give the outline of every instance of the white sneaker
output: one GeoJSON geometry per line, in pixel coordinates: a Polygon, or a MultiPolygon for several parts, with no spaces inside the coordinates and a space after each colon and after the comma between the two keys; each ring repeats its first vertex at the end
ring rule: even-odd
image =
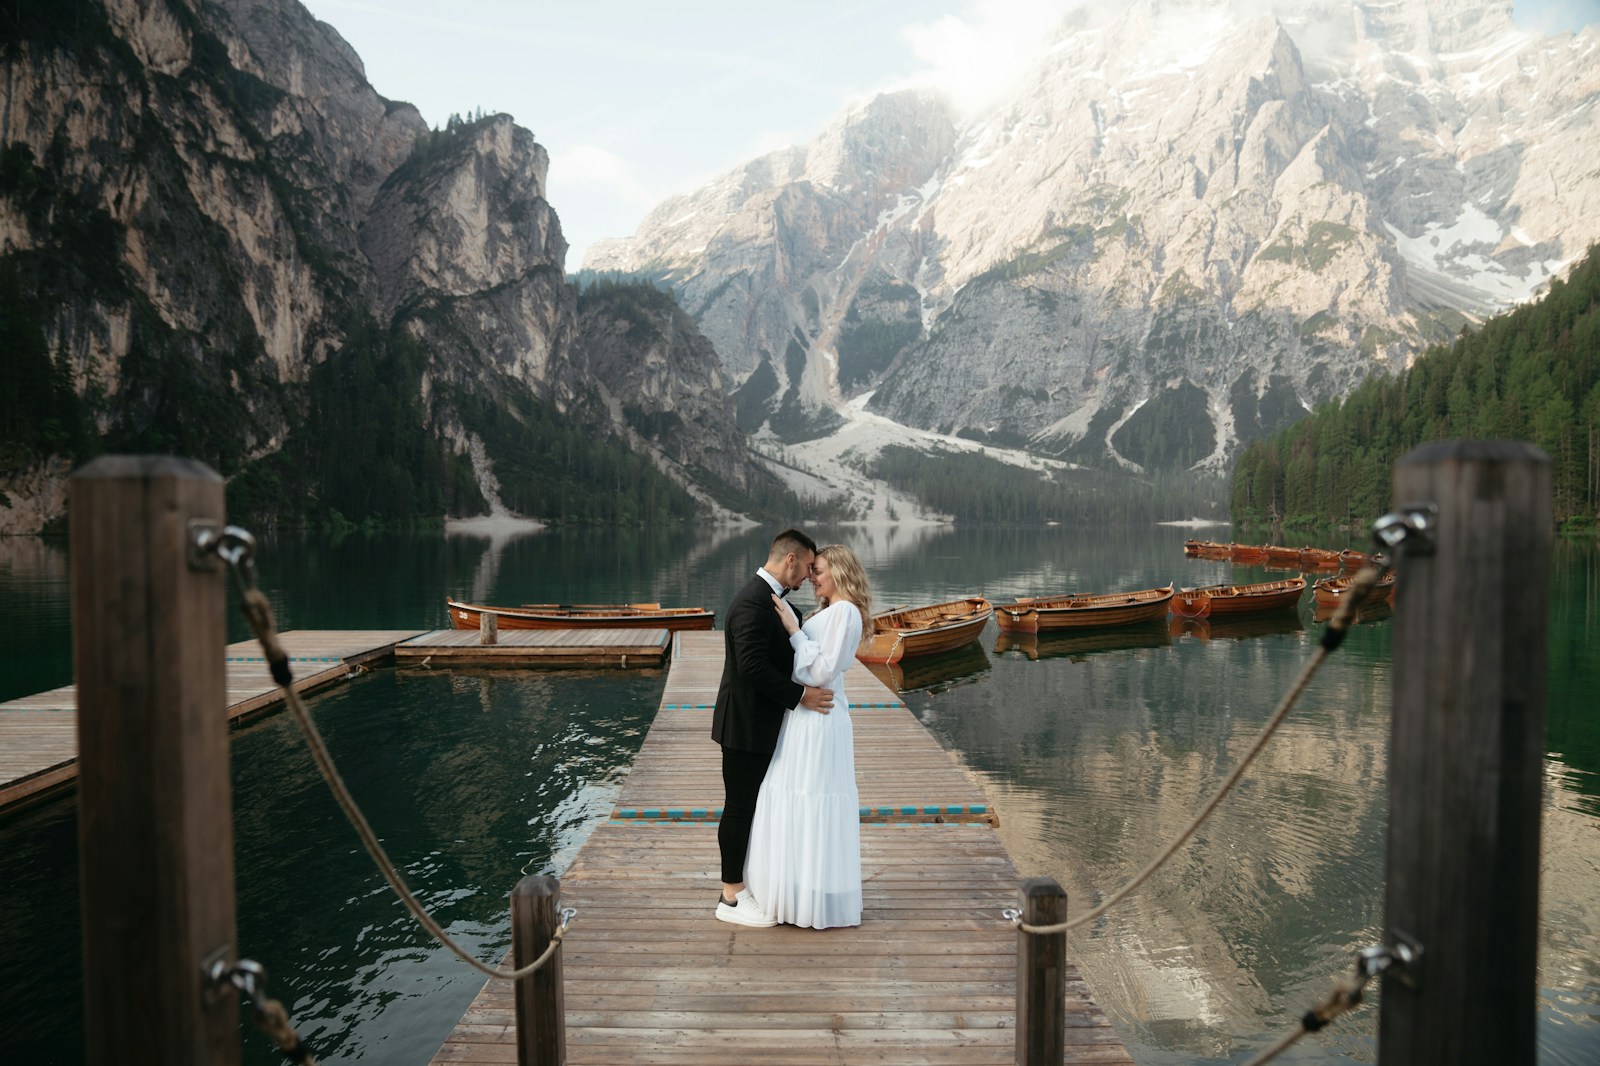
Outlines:
{"type": "Polygon", "coordinates": [[[720,898],[715,914],[717,919],[728,923],[757,928],[768,928],[779,924],[777,920],[764,914],[746,888],[737,894],[737,904],[731,905],[720,898]]]}

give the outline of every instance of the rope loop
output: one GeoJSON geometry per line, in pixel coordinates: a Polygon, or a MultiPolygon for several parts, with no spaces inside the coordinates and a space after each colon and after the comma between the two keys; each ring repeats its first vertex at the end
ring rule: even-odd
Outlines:
{"type": "Polygon", "coordinates": [[[231,984],[250,999],[253,1022],[288,1059],[303,1066],[317,1066],[317,1061],[290,1021],[287,1010],[281,1002],[266,995],[266,969],[253,960],[241,959],[229,966],[219,960],[206,975],[212,985],[231,984]]]}
{"type": "Polygon", "coordinates": [[[1405,967],[1415,958],[1415,951],[1402,942],[1392,946],[1385,944],[1365,948],[1358,952],[1353,974],[1337,983],[1323,1002],[1301,1016],[1297,1026],[1264,1052],[1249,1061],[1245,1066],[1261,1066],[1275,1058],[1306,1034],[1316,1032],[1361,1005],[1367,984],[1392,966],[1405,967]]]}

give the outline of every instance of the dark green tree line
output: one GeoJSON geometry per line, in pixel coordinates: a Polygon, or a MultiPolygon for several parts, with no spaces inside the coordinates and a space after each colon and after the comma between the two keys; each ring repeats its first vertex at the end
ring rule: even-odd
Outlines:
{"type": "Polygon", "coordinates": [[[1389,509],[1391,467],[1409,450],[1425,442],[1448,439],[1514,439],[1530,441],[1551,456],[1556,519],[1573,527],[1593,526],[1600,515],[1600,249],[1596,248],[1540,301],[1492,319],[1447,347],[1434,347],[1395,377],[1370,379],[1343,400],[1325,404],[1295,425],[1246,447],[1237,462],[1229,491],[1232,516],[1236,522],[1282,522],[1286,524],[1366,523],[1389,509]]]}

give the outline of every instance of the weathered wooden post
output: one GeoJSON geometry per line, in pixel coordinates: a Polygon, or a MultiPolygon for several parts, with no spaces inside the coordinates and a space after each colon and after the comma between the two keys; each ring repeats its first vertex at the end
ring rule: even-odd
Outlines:
{"type": "Polygon", "coordinates": [[[498,616],[491,612],[485,611],[480,613],[480,635],[479,639],[480,645],[496,645],[498,641],[498,616]]]}
{"type": "Polygon", "coordinates": [[[1379,1061],[1414,1066],[1532,1062],[1535,1058],[1536,960],[1542,771],[1545,737],[1548,576],[1552,534],[1551,472],[1548,457],[1528,444],[1505,442],[1428,444],[1409,453],[1396,467],[1394,485],[1397,508],[1436,504],[1429,542],[1411,536],[1403,543],[1394,625],[1394,666],[1385,926],[1387,941],[1420,951],[1413,964],[1388,971],[1381,994],[1379,1061]]]}
{"type": "MultiPolygon", "coordinates": [[[[1065,978],[1066,956],[1065,933],[1035,934],[1019,929],[1015,1060],[1018,1066],[1060,1066],[1064,1056],[1065,1036],[1065,978]]],[[[1047,926],[1065,922],[1067,914],[1067,898],[1063,888],[1052,878],[1027,878],[1021,884],[1023,924],[1034,926],[1047,926]]]]}
{"type": "MultiPolygon", "coordinates": [[[[565,1062],[565,1034],[561,946],[558,945],[550,959],[537,971],[515,982],[515,1011],[519,1066],[562,1066],[565,1062]]],[[[546,875],[529,875],[520,880],[511,893],[513,948],[513,967],[519,969],[538,959],[548,946],[559,924],[557,910],[560,890],[559,879],[546,875]]]]}
{"type": "Polygon", "coordinates": [[[87,1064],[238,1064],[240,1057],[238,998],[232,987],[206,992],[201,970],[208,959],[233,960],[235,932],[233,849],[225,678],[225,573],[217,563],[190,565],[190,523],[222,524],[225,483],[203,464],[170,456],[116,456],[97,459],[75,474],[70,486],[70,540],[79,781],[78,815],[87,1064]]]}

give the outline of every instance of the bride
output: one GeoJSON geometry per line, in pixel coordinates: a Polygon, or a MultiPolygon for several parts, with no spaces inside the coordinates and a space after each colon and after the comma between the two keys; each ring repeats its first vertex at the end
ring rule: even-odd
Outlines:
{"type": "Polygon", "coordinates": [[[792,709],[785,713],[772,760],[760,789],[746,863],[746,882],[761,911],[774,922],[816,928],[860,925],[862,907],[858,794],[854,774],[853,735],[843,679],[871,622],[870,590],[863,568],[852,550],[841,545],[828,545],[817,551],[810,579],[820,607],[801,625],[785,603],[773,598],[795,652],[793,679],[802,684],[830,688],[836,697],[832,714],[818,714],[792,709]]]}

